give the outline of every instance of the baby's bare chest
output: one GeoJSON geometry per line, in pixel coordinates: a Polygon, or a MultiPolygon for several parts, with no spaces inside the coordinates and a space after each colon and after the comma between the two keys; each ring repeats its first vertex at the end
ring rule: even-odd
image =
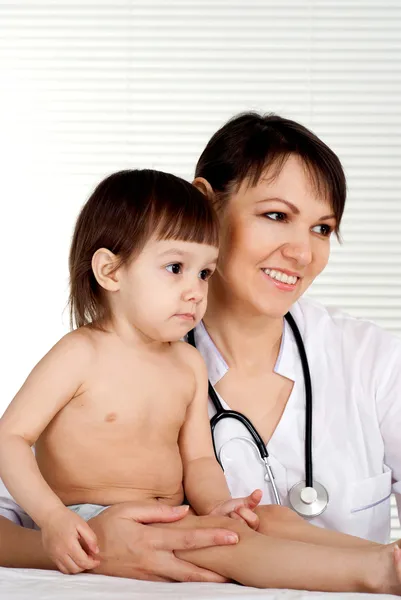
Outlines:
{"type": "Polygon", "coordinates": [[[65,423],[74,422],[76,428],[85,427],[89,430],[101,430],[113,439],[114,434],[121,444],[124,435],[150,441],[153,436],[169,439],[177,435],[184,421],[187,408],[194,394],[194,379],[191,371],[175,361],[170,360],[158,361],[129,361],[123,356],[118,360],[102,361],[90,374],[77,394],[67,405],[59,416],[59,420],[65,423]]]}

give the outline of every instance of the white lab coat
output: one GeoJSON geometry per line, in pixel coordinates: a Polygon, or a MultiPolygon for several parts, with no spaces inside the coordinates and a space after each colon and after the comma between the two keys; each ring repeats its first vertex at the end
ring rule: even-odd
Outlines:
{"type": "MultiPolygon", "coordinates": [[[[329,494],[329,505],[325,512],[312,520],[314,524],[379,542],[388,542],[390,528],[390,493],[396,493],[399,511],[401,507],[401,340],[368,322],[355,319],[336,310],[328,309],[308,299],[302,299],[290,309],[303,337],[311,373],[313,394],[313,458],[314,478],[325,486],[329,494]]],[[[303,373],[296,344],[291,330],[286,322],[279,355],[275,368],[276,372],[294,381],[293,389],[282,417],[268,445],[272,468],[284,505],[288,505],[287,495],[292,486],[305,478],[304,463],[305,399],[303,373]]],[[[237,435],[248,435],[242,426],[233,420],[225,421],[216,430],[216,446],[219,453],[223,442],[222,458],[228,484],[233,497],[245,496],[258,487],[264,491],[262,503],[272,503],[269,483],[264,481],[264,470],[251,448],[242,442],[228,442],[237,435]]],[[[227,371],[228,367],[201,323],[197,328],[196,337],[197,346],[208,366],[209,378],[214,386],[227,371]]],[[[0,514],[26,526],[30,524],[29,518],[11,498],[0,482],[0,514]]],[[[215,409],[209,404],[210,417],[215,409]]]]}
{"type": "MultiPolygon", "coordinates": [[[[311,520],[314,524],[379,542],[388,542],[390,530],[390,493],[396,493],[399,511],[401,503],[401,340],[369,322],[356,319],[337,310],[328,309],[309,299],[302,299],[290,309],[303,338],[311,372],[313,396],[313,478],[325,486],[329,495],[329,505],[322,515],[311,520]]],[[[281,419],[268,445],[271,465],[284,505],[288,505],[288,492],[295,483],[305,479],[304,454],[305,408],[305,395],[303,374],[296,343],[289,325],[286,323],[275,371],[294,381],[293,389],[281,419]]],[[[220,453],[230,491],[234,497],[245,496],[256,488],[263,489],[262,504],[274,503],[269,482],[264,481],[264,468],[251,446],[243,442],[230,442],[235,435],[251,437],[241,424],[231,419],[222,421],[216,428],[216,452],[220,453]]],[[[207,364],[211,382],[214,386],[229,368],[201,323],[196,330],[196,343],[207,364]]],[[[209,416],[216,412],[209,401],[209,416]]],[[[224,408],[230,407],[221,398],[224,408]]]]}

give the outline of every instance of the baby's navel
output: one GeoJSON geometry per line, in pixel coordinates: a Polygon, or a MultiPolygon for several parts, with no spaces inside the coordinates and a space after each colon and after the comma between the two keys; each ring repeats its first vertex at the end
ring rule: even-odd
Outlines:
{"type": "Polygon", "coordinates": [[[112,412],[107,414],[106,415],[104,419],[106,422],[112,422],[116,420],[117,418],[117,414],[115,412],[112,412]]]}

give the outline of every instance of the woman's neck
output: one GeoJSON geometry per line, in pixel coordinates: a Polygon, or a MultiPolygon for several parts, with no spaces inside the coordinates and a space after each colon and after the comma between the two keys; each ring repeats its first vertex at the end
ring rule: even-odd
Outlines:
{"type": "Polygon", "coordinates": [[[243,306],[222,298],[212,292],[208,299],[208,308],[204,318],[204,324],[210,336],[229,366],[242,370],[253,371],[260,369],[265,370],[267,365],[273,368],[277,360],[280,347],[284,323],[283,317],[275,318],[247,313],[243,306]]]}

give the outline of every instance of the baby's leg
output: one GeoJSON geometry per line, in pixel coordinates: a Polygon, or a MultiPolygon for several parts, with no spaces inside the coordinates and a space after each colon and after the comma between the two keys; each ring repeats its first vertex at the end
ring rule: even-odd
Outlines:
{"type": "Polygon", "coordinates": [[[261,522],[257,532],[277,538],[295,540],[312,544],[343,548],[352,548],[359,547],[376,546],[377,544],[368,540],[318,527],[305,520],[292,510],[286,507],[275,505],[265,505],[257,507],[256,511],[261,522]]]}
{"type": "Polygon", "coordinates": [[[208,527],[221,527],[237,532],[240,539],[237,545],[175,552],[178,557],[215,572],[245,585],[263,588],[283,588],[343,592],[368,592],[401,593],[401,574],[396,573],[394,565],[392,548],[382,546],[340,549],[275,538],[255,532],[242,522],[225,517],[205,517],[189,516],[179,522],[154,526],[195,528],[208,527]]]}

